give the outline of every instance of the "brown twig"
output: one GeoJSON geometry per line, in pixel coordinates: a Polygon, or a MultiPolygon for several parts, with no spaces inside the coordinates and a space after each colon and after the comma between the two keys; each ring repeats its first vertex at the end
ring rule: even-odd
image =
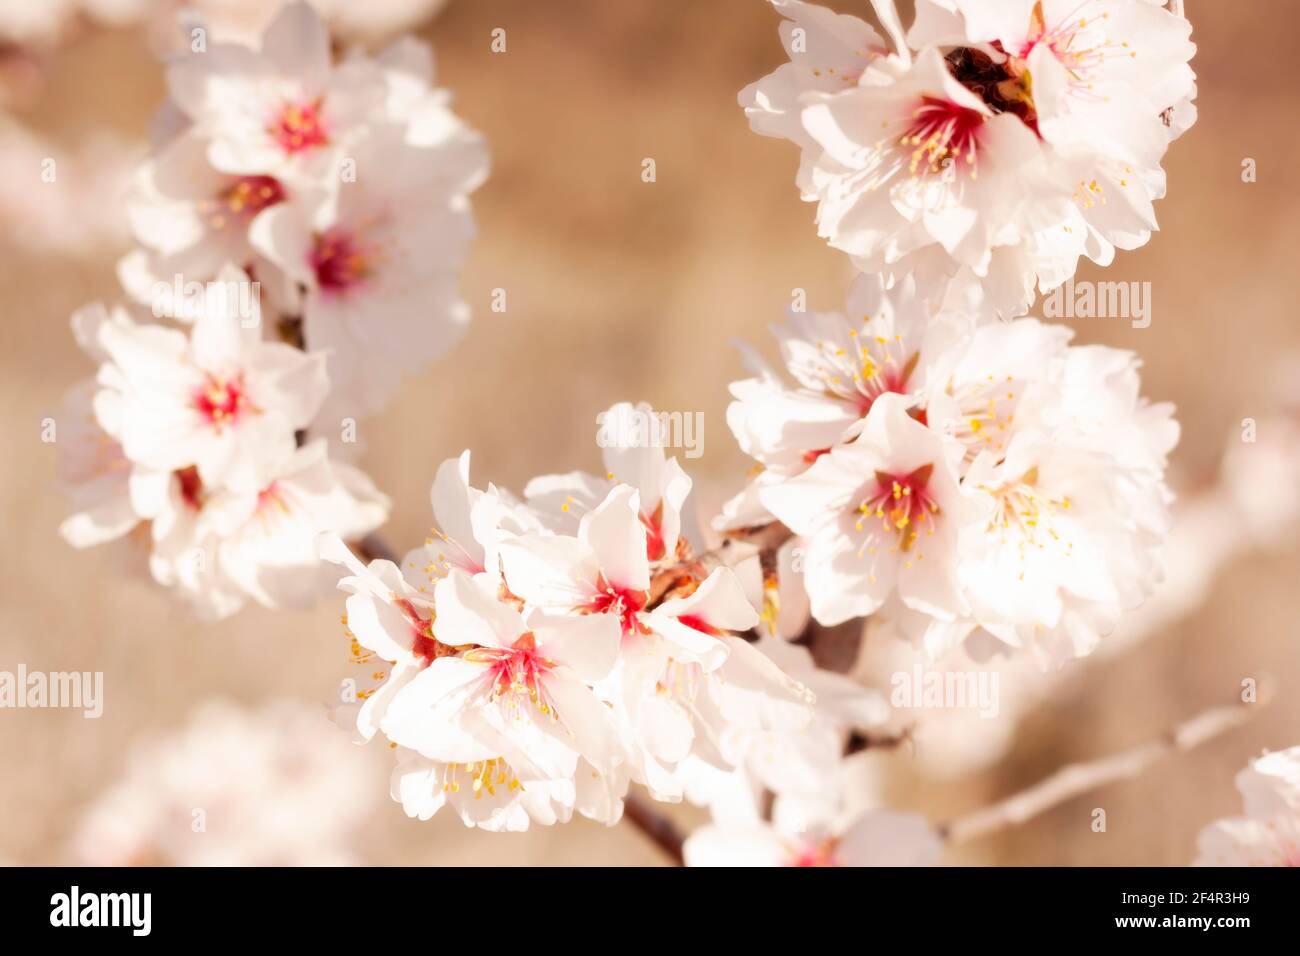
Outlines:
{"type": "Polygon", "coordinates": [[[1240,702],[1207,710],[1175,726],[1159,737],[1124,751],[1095,760],[1066,766],[1026,789],[939,827],[939,831],[949,844],[964,843],[1012,825],[1018,825],[1070,799],[1114,782],[1135,777],[1161,758],[1174,753],[1186,752],[1213,738],[1250,720],[1268,700],[1262,694],[1256,703],[1240,702]]]}
{"type": "Polygon", "coordinates": [[[669,818],[657,811],[637,796],[629,795],[625,800],[623,818],[635,826],[670,858],[676,866],[684,866],[684,834],[669,818]]]}

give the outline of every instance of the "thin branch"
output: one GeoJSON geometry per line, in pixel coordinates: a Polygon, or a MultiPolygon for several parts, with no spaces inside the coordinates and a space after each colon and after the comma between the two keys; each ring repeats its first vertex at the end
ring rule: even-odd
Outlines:
{"type": "Polygon", "coordinates": [[[1207,710],[1175,726],[1159,737],[1125,751],[1092,761],[1065,766],[1038,783],[1016,794],[940,826],[940,832],[950,844],[963,843],[1010,826],[1020,824],[1075,797],[1117,781],[1133,778],[1165,756],[1188,751],[1225,732],[1248,722],[1268,700],[1262,694],[1256,703],[1240,702],[1207,710]]]}
{"type": "Polygon", "coordinates": [[[372,533],[351,545],[359,558],[366,563],[377,559],[388,560],[399,564],[399,560],[385,540],[377,533],[372,533]]]}
{"type": "Polygon", "coordinates": [[[684,834],[668,817],[660,813],[638,797],[630,794],[625,800],[623,819],[636,827],[678,866],[684,866],[684,834]]]}

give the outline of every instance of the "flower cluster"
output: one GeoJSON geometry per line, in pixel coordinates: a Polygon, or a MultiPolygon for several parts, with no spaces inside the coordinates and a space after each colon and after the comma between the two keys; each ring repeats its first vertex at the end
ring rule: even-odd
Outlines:
{"type": "Polygon", "coordinates": [[[1179,437],[1170,406],[1141,399],[1135,356],[1112,348],[1070,345],[1071,331],[1024,316],[1037,285],[1047,291],[1073,275],[1080,254],[1106,265],[1116,249],[1142,245],[1156,226],[1150,205],[1165,190],[1160,162],[1169,143],[1194,119],[1189,23],[1150,0],[1008,0],[919,0],[912,28],[905,31],[890,0],[873,3],[890,44],[863,21],[793,0],[775,0],[790,61],[739,95],[755,132],[796,141],[804,153],[797,181],[806,199],[817,200],[820,231],[861,269],[843,312],[795,313],[774,330],[793,384],[750,354],[755,377],[734,384],[728,421],[742,448],[762,465],[762,472],[726,509],[716,525],[735,529],[779,521],[795,533],[788,574],[804,586],[812,616],[825,625],[873,614],[938,657],[960,645],[979,656],[1004,648],[1025,648],[1045,663],[1087,655],[1122,613],[1143,603],[1161,577],[1160,546],[1169,530],[1166,457],[1179,437]]]}
{"type": "Polygon", "coordinates": [[[1169,144],[1194,121],[1195,76],[1187,63],[1195,51],[1188,22],[1152,0],[918,0],[914,24],[904,32],[892,0],[872,0],[889,42],[863,21],[795,0],[771,0],[784,17],[781,36],[791,61],[742,91],[740,98],[755,132],[794,141],[803,153],[797,182],[805,200],[817,202],[819,233],[866,272],[916,276],[937,301],[974,295],[1000,312],[1018,314],[1032,302],[1034,282],[1045,292],[1073,275],[1080,255],[1108,265],[1116,250],[1143,246],[1156,226],[1152,203],[1166,192],[1161,160],[1169,144]]]}
{"type": "Polygon", "coordinates": [[[1179,432],[1167,404],[1148,405],[1138,394],[1137,361],[1133,354],[1100,346],[1071,346],[1070,330],[1028,318],[981,322],[976,314],[949,310],[931,316],[909,279],[886,291],[877,277],[857,280],[844,313],[791,314],[788,324],[774,328],[793,384],[755,359],[757,377],[735,383],[728,418],[740,444],[765,467],[720,519],[725,527],[779,520],[799,535],[800,573],[815,618],[828,625],[878,612],[939,656],[974,633],[1012,647],[1031,649],[1052,660],[1088,654],[1122,611],[1140,605],[1160,578],[1159,546],[1169,526],[1165,462],[1179,432]]]}
{"type": "Polygon", "coordinates": [[[310,5],[292,2],[277,15],[255,47],[214,41],[169,63],[169,100],[158,119],[153,150],[135,173],[127,208],[139,248],[126,256],[118,272],[136,305],[111,311],[92,306],[73,317],[78,341],[100,368],[95,379],[74,389],[63,417],[63,477],[76,511],[63,525],[64,536],[77,547],[97,544],[146,526],[153,578],[182,592],[203,616],[225,616],[252,599],[268,607],[302,606],[336,580],[319,564],[315,538],[327,529],[351,539],[375,530],[387,518],[388,502],[362,473],[335,458],[355,439],[356,417],[374,411],[390,398],[401,376],[451,348],[465,328],[469,311],[454,289],[473,225],[466,196],[486,175],[483,143],[450,112],[445,92],[433,88],[428,50],[406,39],[373,58],[357,55],[332,63],[329,34],[310,5]]]}
{"type": "Polygon", "coordinates": [[[508,831],[567,820],[574,811],[609,824],[618,821],[629,782],[643,783],[658,800],[681,800],[696,762],[725,773],[740,759],[727,742],[736,735],[801,732],[812,721],[811,693],[742,637],[760,622],[737,572],[725,566],[706,569],[677,530],[690,479],[655,445],[607,450],[607,490],[596,494],[600,481],[579,473],[535,479],[526,503],[491,485],[484,491],[470,485],[468,452],[441,465],[431,491],[437,530],[399,565],[380,558],[364,567],[335,536],[322,540],[323,555],[348,567],[346,620],[354,661],[366,678],[348,678],[344,690],[356,703],[343,709],[364,741],[382,733],[398,751],[392,791],[410,815],[427,818],[447,804],[469,825],[508,831]],[[591,497],[559,493],[567,485],[591,497]]]}

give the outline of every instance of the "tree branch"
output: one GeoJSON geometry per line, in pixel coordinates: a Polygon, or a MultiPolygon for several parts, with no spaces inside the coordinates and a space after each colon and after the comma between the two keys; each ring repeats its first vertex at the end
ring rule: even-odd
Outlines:
{"type": "Polygon", "coordinates": [[[637,796],[630,795],[625,799],[623,819],[637,828],[667,856],[671,859],[676,866],[684,866],[684,834],[670,819],[653,808],[637,796]]]}
{"type": "Polygon", "coordinates": [[[1262,694],[1256,703],[1240,702],[1207,710],[1175,726],[1159,737],[1125,751],[1092,761],[1065,766],[1038,783],[1009,797],[940,826],[939,831],[949,844],[960,844],[1013,825],[1017,825],[1075,797],[1117,781],[1133,778],[1165,756],[1191,750],[1209,740],[1252,719],[1260,707],[1266,706],[1267,698],[1262,694]]]}

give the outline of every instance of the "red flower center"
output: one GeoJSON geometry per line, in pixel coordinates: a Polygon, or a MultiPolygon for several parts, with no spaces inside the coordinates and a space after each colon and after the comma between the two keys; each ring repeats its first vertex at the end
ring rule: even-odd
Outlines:
{"type": "Polygon", "coordinates": [[[309,264],[321,289],[330,292],[344,292],[365,280],[372,272],[372,259],[352,235],[337,230],[315,235],[313,247],[308,256],[309,264]]]}
{"type": "Polygon", "coordinates": [[[979,134],[987,117],[979,111],[938,97],[923,96],[901,140],[902,145],[913,147],[909,170],[914,176],[924,163],[930,173],[938,173],[964,161],[973,173],[977,155],[979,134]]]}
{"type": "Polygon", "coordinates": [[[330,143],[321,114],[322,100],[318,99],[305,103],[286,103],[270,125],[269,131],[272,137],[288,155],[292,155],[330,143]]]}
{"type": "Polygon", "coordinates": [[[227,425],[235,425],[243,413],[252,407],[245,390],[242,372],[231,378],[218,377],[210,373],[206,375],[204,385],[195,393],[194,406],[206,422],[219,431],[227,425]]]}

